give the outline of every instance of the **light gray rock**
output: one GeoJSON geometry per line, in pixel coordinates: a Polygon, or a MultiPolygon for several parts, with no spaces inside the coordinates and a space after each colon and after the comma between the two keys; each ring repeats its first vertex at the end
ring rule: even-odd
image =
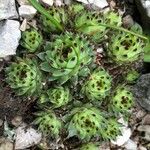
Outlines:
{"type": "Polygon", "coordinates": [[[16,50],[19,44],[19,41],[21,37],[21,31],[19,30],[20,24],[18,21],[11,20],[7,20],[5,21],[1,21],[0,24],[0,58],[3,58],[10,55],[14,55],[16,54],[16,50]]]}
{"type": "Polygon", "coordinates": [[[53,0],[40,0],[40,2],[46,4],[44,5],[52,6],[54,2],[53,0]]]}
{"type": "Polygon", "coordinates": [[[104,8],[104,7],[108,6],[108,2],[105,0],[76,0],[85,4],[92,4],[100,8],[104,8]]]}
{"type": "Polygon", "coordinates": [[[149,28],[150,24],[150,0],[135,0],[136,4],[141,15],[142,22],[145,28],[149,28]]]}
{"type": "Polygon", "coordinates": [[[16,130],[15,145],[15,150],[23,150],[37,144],[41,141],[42,137],[42,134],[37,131],[34,129],[30,127],[26,127],[28,126],[26,124],[22,124],[22,126],[18,127],[16,130]]]}
{"type": "Polygon", "coordinates": [[[136,84],[133,88],[133,92],[135,96],[135,100],[145,109],[149,111],[150,111],[150,72],[149,74],[145,74],[141,76],[138,80],[136,84]]]}
{"type": "Polygon", "coordinates": [[[150,125],[143,125],[139,126],[137,130],[141,132],[142,134],[141,133],[142,138],[148,141],[150,141],[150,125]]]}
{"type": "Polygon", "coordinates": [[[25,5],[29,4],[29,1],[27,0],[17,0],[18,4],[21,5],[25,5]]]}
{"type": "Polygon", "coordinates": [[[1,137],[3,138],[0,138],[0,150],[13,150],[13,143],[9,140],[5,138],[1,137]]]}
{"type": "Polygon", "coordinates": [[[15,0],[0,0],[0,20],[7,19],[11,19],[18,18],[18,14],[17,13],[15,4],[15,0]]]}
{"type": "Polygon", "coordinates": [[[33,6],[29,5],[21,5],[19,8],[19,15],[22,17],[28,19],[26,20],[30,20],[36,15],[37,11],[33,6]]]}
{"type": "Polygon", "coordinates": [[[130,139],[124,144],[125,149],[128,150],[137,150],[137,144],[133,141],[130,139]]]}

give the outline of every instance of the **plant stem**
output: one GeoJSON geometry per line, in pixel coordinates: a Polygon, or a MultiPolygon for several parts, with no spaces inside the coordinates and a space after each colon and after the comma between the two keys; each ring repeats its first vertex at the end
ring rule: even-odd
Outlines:
{"type": "Polygon", "coordinates": [[[62,31],[64,30],[62,25],[48,13],[46,9],[39,4],[36,0],[28,0],[33,6],[33,7],[43,15],[45,15],[56,27],[62,31]]]}
{"type": "Polygon", "coordinates": [[[140,34],[134,32],[121,27],[117,27],[112,25],[107,24],[99,23],[100,26],[102,26],[110,28],[121,31],[132,34],[145,40],[148,40],[148,38],[140,34]]]}

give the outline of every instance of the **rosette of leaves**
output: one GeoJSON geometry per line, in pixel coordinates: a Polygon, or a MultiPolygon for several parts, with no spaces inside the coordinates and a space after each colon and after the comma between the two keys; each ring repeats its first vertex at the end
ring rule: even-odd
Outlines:
{"type": "Polygon", "coordinates": [[[139,77],[140,75],[138,71],[134,70],[131,70],[126,74],[125,79],[127,83],[131,83],[131,84],[136,82],[136,81],[139,77]]]}
{"type": "Polygon", "coordinates": [[[104,16],[105,24],[112,25],[119,27],[122,25],[122,17],[117,13],[113,11],[108,11],[110,12],[104,13],[104,16]]]}
{"type": "Polygon", "coordinates": [[[62,123],[60,119],[55,115],[55,113],[50,110],[45,110],[47,111],[44,111],[36,113],[36,117],[37,116],[34,122],[35,125],[38,125],[38,130],[42,132],[44,135],[54,137],[52,138],[57,138],[59,135],[62,127],[62,123]]]}
{"type": "Polygon", "coordinates": [[[97,144],[93,143],[90,142],[90,143],[83,144],[81,147],[81,148],[78,149],[80,150],[99,150],[99,146],[97,144]]]}
{"type": "Polygon", "coordinates": [[[117,120],[113,118],[109,118],[111,119],[108,119],[106,128],[104,132],[103,133],[103,139],[108,140],[116,140],[116,137],[120,135],[121,135],[121,131],[120,130],[121,124],[119,124],[117,120]]]}
{"type": "Polygon", "coordinates": [[[38,49],[41,45],[43,41],[43,38],[40,32],[35,29],[32,28],[32,29],[27,30],[23,32],[22,33],[21,42],[20,44],[30,52],[35,52],[37,49],[38,51],[38,49]]]}
{"type": "Polygon", "coordinates": [[[129,112],[129,111],[132,107],[134,103],[133,99],[134,99],[133,95],[126,86],[122,87],[124,86],[118,86],[113,95],[111,98],[111,106],[114,112],[126,113],[129,112]]]}
{"type": "Polygon", "coordinates": [[[105,26],[101,26],[100,23],[104,23],[104,20],[103,15],[97,12],[89,11],[83,10],[85,11],[82,11],[76,15],[74,23],[74,27],[76,31],[84,34],[89,36],[93,41],[98,42],[99,42],[104,39],[105,34],[106,36],[107,30],[105,26]]]}
{"type": "Polygon", "coordinates": [[[139,59],[143,52],[143,47],[144,45],[143,40],[136,36],[132,34],[123,32],[118,32],[120,33],[117,33],[112,36],[108,46],[108,53],[109,57],[113,59],[116,63],[121,64],[131,63],[139,59]]]}
{"type": "Polygon", "coordinates": [[[41,73],[37,66],[37,63],[33,60],[27,58],[25,59],[17,58],[17,61],[12,63],[9,67],[6,68],[6,80],[8,84],[9,84],[12,89],[14,89],[17,95],[26,95],[30,96],[34,94],[36,92],[40,93],[40,91],[42,87],[42,78],[41,73]]]}
{"type": "Polygon", "coordinates": [[[83,92],[89,100],[93,101],[97,100],[101,100],[107,96],[108,95],[111,88],[111,83],[112,79],[111,77],[106,70],[103,69],[105,68],[99,68],[95,70],[90,76],[83,86],[82,90],[82,94],[83,92]]]}
{"type": "Polygon", "coordinates": [[[69,128],[67,128],[69,133],[69,137],[76,136],[80,139],[83,140],[88,141],[93,137],[100,136],[103,131],[103,130],[105,126],[105,119],[100,111],[96,108],[92,106],[86,105],[85,106],[77,108],[75,108],[72,110],[68,120],[69,120],[69,122],[67,126],[69,128]]]}
{"type": "MultiPolygon", "coordinates": [[[[52,6],[54,7],[48,8],[50,9],[46,11],[49,13],[49,14],[57,23],[58,24],[64,28],[65,26],[68,22],[68,15],[65,11],[65,8],[61,7],[56,7],[52,6]]],[[[40,19],[41,21],[41,23],[43,27],[42,27],[44,31],[50,33],[50,32],[54,33],[58,33],[62,32],[62,29],[57,26],[46,16],[45,15],[41,15],[40,19]]]]}
{"type": "Polygon", "coordinates": [[[60,87],[49,89],[47,92],[49,100],[53,105],[54,108],[58,108],[62,106],[65,106],[68,102],[72,100],[72,96],[71,96],[69,88],[60,86],[60,87]]]}
{"type": "MultiPolygon", "coordinates": [[[[40,66],[43,71],[49,72],[49,81],[51,81],[58,80],[56,81],[60,84],[63,84],[71,78],[78,75],[80,73],[81,77],[82,75],[82,70],[86,68],[88,68],[88,66],[93,60],[93,51],[86,38],[83,38],[79,36],[81,35],[76,35],[67,32],[66,34],[62,35],[56,37],[54,41],[52,42],[47,43],[46,47],[45,48],[45,52],[38,54],[39,58],[43,61],[40,66]]],[[[84,75],[85,73],[85,72],[83,73],[84,75]]]]}

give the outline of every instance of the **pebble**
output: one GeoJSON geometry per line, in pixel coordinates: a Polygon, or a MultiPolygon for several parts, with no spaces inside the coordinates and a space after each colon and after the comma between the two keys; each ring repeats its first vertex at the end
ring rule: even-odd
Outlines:
{"type": "Polygon", "coordinates": [[[13,143],[9,140],[5,138],[1,137],[3,138],[0,138],[0,150],[13,150],[13,143]]]}
{"type": "Polygon", "coordinates": [[[149,141],[150,141],[150,125],[142,125],[138,127],[137,130],[141,132],[141,138],[146,140],[149,141]]]}
{"type": "Polygon", "coordinates": [[[46,5],[51,6],[53,5],[54,1],[52,0],[40,0],[40,2],[46,5]]]}
{"type": "Polygon", "coordinates": [[[22,117],[21,116],[17,116],[13,118],[11,122],[13,126],[14,125],[16,127],[18,127],[22,122],[22,117]]]}
{"type": "Polygon", "coordinates": [[[19,44],[19,41],[21,37],[21,31],[19,30],[20,26],[20,23],[18,21],[12,20],[7,20],[5,21],[1,21],[0,24],[0,44],[1,42],[0,47],[0,58],[3,58],[10,55],[14,55],[16,54],[16,50],[19,44]]]}
{"type": "Polygon", "coordinates": [[[131,15],[125,15],[127,16],[123,17],[122,22],[123,22],[123,26],[126,28],[130,28],[131,27],[134,25],[134,21],[131,15]]]}
{"type": "Polygon", "coordinates": [[[32,18],[36,15],[37,11],[33,6],[29,5],[21,5],[19,8],[19,13],[20,17],[26,18],[28,20],[34,19],[32,18]]]}
{"type": "Polygon", "coordinates": [[[3,121],[4,120],[0,119],[0,127],[3,125],[3,121]]]}
{"type": "Polygon", "coordinates": [[[142,120],[142,124],[145,125],[150,125],[150,114],[147,114],[142,120]]]}
{"type": "Polygon", "coordinates": [[[108,2],[105,0],[76,0],[85,4],[92,4],[100,8],[104,8],[104,7],[108,6],[108,2]]]}
{"type": "Polygon", "coordinates": [[[23,150],[30,147],[35,145],[39,143],[40,142],[42,138],[42,134],[37,131],[31,127],[27,127],[27,125],[26,124],[22,124],[22,126],[20,126],[16,129],[15,134],[16,132],[15,143],[15,150],[23,150]]]}
{"type": "Polygon", "coordinates": [[[137,144],[133,141],[130,139],[124,144],[125,149],[128,150],[137,150],[137,144]]]}
{"type": "Polygon", "coordinates": [[[25,31],[27,28],[27,19],[24,19],[22,22],[21,27],[20,25],[20,30],[23,31],[25,31]]]}
{"type": "Polygon", "coordinates": [[[14,19],[18,18],[18,14],[16,10],[15,0],[0,0],[0,20],[9,19],[14,19]]]}

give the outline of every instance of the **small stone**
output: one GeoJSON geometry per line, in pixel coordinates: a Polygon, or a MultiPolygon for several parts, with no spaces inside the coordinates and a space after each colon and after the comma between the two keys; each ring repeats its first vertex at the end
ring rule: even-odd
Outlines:
{"type": "Polygon", "coordinates": [[[14,125],[16,127],[18,127],[22,122],[22,117],[21,116],[17,116],[13,118],[11,122],[13,126],[14,125]]]}
{"type": "Polygon", "coordinates": [[[104,7],[108,6],[108,2],[105,0],[76,0],[85,4],[92,4],[100,8],[104,8],[104,7]]]}
{"type": "Polygon", "coordinates": [[[66,5],[70,5],[72,2],[72,0],[64,0],[64,2],[66,5]]]}
{"type": "Polygon", "coordinates": [[[40,2],[46,5],[51,6],[53,5],[54,1],[52,0],[40,0],[40,2]]]}
{"type": "Polygon", "coordinates": [[[62,6],[63,5],[63,1],[61,0],[55,0],[54,2],[56,6],[62,6]]]}
{"type": "Polygon", "coordinates": [[[138,127],[137,130],[141,132],[141,138],[146,140],[149,141],[150,141],[150,125],[142,125],[138,127]]]}
{"type": "Polygon", "coordinates": [[[30,4],[28,0],[18,0],[16,1],[20,4],[18,5],[26,5],[30,4]]]}
{"type": "Polygon", "coordinates": [[[7,139],[3,138],[0,138],[0,150],[13,150],[13,143],[7,139]]]}
{"type": "Polygon", "coordinates": [[[145,74],[140,77],[137,81],[136,85],[134,86],[133,86],[132,90],[135,96],[135,99],[140,105],[141,106],[146,110],[150,111],[150,73],[146,74],[145,74]]]}
{"type": "Polygon", "coordinates": [[[0,20],[9,19],[14,19],[18,18],[18,14],[16,10],[15,0],[0,0],[0,20]]]}
{"type": "Polygon", "coordinates": [[[35,145],[39,143],[40,142],[42,138],[42,134],[37,131],[31,127],[27,127],[27,125],[26,124],[22,124],[22,126],[18,127],[15,132],[16,133],[15,142],[15,150],[23,150],[30,147],[35,145]]]}
{"type": "Polygon", "coordinates": [[[33,6],[27,5],[21,5],[19,8],[19,12],[20,16],[27,19],[28,20],[30,20],[36,15],[37,11],[33,6]]]}
{"type": "Polygon", "coordinates": [[[3,121],[4,120],[0,119],[0,127],[3,125],[3,121]]]}
{"type": "Polygon", "coordinates": [[[125,18],[124,16],[122,21],[125,28],[129,28],[133,26],[134,25],[134,21],[131,15],[126,15],[125,18]]]}
{"type": "Polygon", "coordinates": [[[150,125],[150,114],[147,114],[142,120],[142,124],[145,125],[150,125]]]}
{"type": "Polygon", "coordinates": [[[21,32],[22,31],[25,31],[27,28],[27,19],[24,19],[20,27],[21,32]]]}
{"type": "Polygon", "coordinates": [[[126,149],[127,150],[137,150],[137,144],[133,141],[130,139],[124,144],[124,146],[126,149]]]}
{"type": "Polygon", "coordinates": [[[19,44],[19,41],[21,37],[21,31],[19,30],[20,24],[18,21],[12,20],[8,20],[4,21],[1,21],[0,24],[0,44],[1,42],[0,47],[0,58],[3,58],[10,55],[14,55],[16,54],[16,50],[19,44]]]}

